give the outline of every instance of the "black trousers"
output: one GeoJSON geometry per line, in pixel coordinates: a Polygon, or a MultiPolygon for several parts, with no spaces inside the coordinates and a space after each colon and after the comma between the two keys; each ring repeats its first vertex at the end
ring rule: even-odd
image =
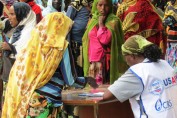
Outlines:
{"type": "Polygon", "coordinates": [[[82,64],[79,63],[82,63],[83,58],[82,60],[83,56],[82,58],[82,51],[81,46],[83,45],[74,41],[71,41],[71,47],[72,53],[74,60],[75,66],[77,73],[77,75],[81,77],[82,76],[84,76],[82,64]]]}

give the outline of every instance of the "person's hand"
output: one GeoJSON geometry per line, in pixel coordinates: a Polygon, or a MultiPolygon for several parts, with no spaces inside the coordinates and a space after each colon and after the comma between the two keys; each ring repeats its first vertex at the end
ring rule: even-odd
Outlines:
{"type": "Polygon", "coordinates": [[[100,15],[99,18],[99,27],[101,27],[105,26],[104,23],[106,19],[106,16],[104,15],[100,15]]]}
{"type": "Polygon", "coordinates": [[[3,42],[2,45],[2,49],[5,50],[11,50],[11,49],[8,43],[7,42],[3,42]]]}
{"type": "Polygon", "coordinates": [[[98,88],[98,84],[96,83],[96,79],[95,79],[92,77],[85,77],[86,80],[89,85],[94,88],[98,88]]]}

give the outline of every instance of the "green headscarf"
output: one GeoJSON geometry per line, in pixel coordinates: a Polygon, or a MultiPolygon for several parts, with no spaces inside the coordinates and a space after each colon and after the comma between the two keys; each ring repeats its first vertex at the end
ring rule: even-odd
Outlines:
{"type": "MultiPolygon", "coordinates": [[[[110,83],[113,83],[120,75],[120,73],[125,73],[123,72],[127,69],[126,64],[124,61],[121,51],[121,46],[123,43],[124,42],[123,37],[122,24],[119,18],[113,14],[112,9],[112,0],[108,0],[110,7],[110,13],[109,13],[105,22],[105,26],[108,28],[111,33],[112,38],[111,41],[111,51],[110,56],[111,54],[110,65],[110,83]]],[[[84,75],[87,76],[88,74],[89,67],[90,65],[88,57],[89,39],[88,34],[94,27],[94,26],[98,25],[99,14],[96,6],[99,0],[94,0],[93,6],[92,8],[92,12],[93,16],[91,20],[89,21],[87,29],[84,35],[82,40],[83,42],[83,49],[84,67],[84,75]]]]}
{"type": "MultiPolygon", "coordinates": [[[[99,13],[97,7],[97,3],[100,1],[98,0],[94,0],[93,4],[92,5],[92,14],[97,14],[98,16],[99,13]]],[[[113,9],[112,0],[108,0],[109,3],[110,13],[114,12],[113,11],[113,9]]]]}
{"type": "Polygon", "coordinates": [[[130,37],[126,40],[126,41],[122,46],[122,54],[125,55],[131,54],[138,55],[143,53],[145,48],[146,47],[153,44],[154,43],[152,43],[148,41],[143,37],[139,35],[134,35],[130,37]]]}

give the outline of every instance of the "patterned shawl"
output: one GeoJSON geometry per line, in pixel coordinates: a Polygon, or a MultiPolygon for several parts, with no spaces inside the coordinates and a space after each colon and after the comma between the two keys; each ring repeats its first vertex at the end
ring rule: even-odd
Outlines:
{"type": "Polygon", "coordinates": [[[120,8],[118,8],[117,15],[123,22],[122,24],[124,33],[125,39],[127,39],[131,36],[137,34],[142,36],[146,38],[147,40],[156,44],[159,46],[164,46],[166,39],[163,35],[163,27],[161,18],[159,16],[154,10],[155,9],[149,0],[129,0],[129,2],[126,1],[121,4],[120,8]]]}
{"type": "Polygon", "coordinates": [[[68,43],[65,39],[73,23],[68,17],[61,13],[57,12],[47,15],[31,32],[32,36],[26,48],[23,49],[19,54],[11,70],[5,96],[5,100],[2,113],[2,118],[14,118],[25,117],[28,107],[29,101],[35,89],[39,88],[46,84],[51,78],[59,64],[62,58],[64,52],[67,47],[68,43]]]}
{"type": "MultiPolygon", "coordinates": [[[[126,68],[125,66],[126,64],[123,59],[121,51],[121,46],[123,43],[123,37],[122,26],[121,22],[112,12],[112,5],[111,0],[109,0],[110,4],[111,11],[108,16],[105,22],[105,26],[108,28],[111,33],[112,37],[111,42],[111,48],[110,71],[110,83],[113,83],[120,75],[120,74],[124,72],[126,68]]],[[[94,0],[93,6],[92,8],[92,12],[93,16],[91,20],[90,20],[86,31],[84,35],[82,41],[83,39],[83,49],[84,67],[84,75],[87,76],[88,74],[88,70],[90,65],[88,57],[89,39],[88,35],[90,31],[91,31],[94,26],[98,25],[98,20],[99,14],[97,9],[96,6],[99,0],[94,0]]]]}
{"type": "Polygon", "coordinates": [[[174,4],[171,4],[171,2],[168,2],[167,5],[168,5],[165,11],[165,14],[163,19],[165,19],[169,16],[173,16],[177,22],[177,0],[176,1],[174,4]]]}

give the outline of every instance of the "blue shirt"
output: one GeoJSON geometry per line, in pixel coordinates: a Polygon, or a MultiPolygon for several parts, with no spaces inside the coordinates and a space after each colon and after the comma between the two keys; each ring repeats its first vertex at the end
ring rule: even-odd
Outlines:
{"type": "Polygon", "coordinates": [[[73,6],[69,6],[67,11],[66,15],[71,18],[74,22],[74,23],[70,32],[68,35],[69,41],[71,40],[75,40],[74,41],[82,44],[82,39],[83,35],[85,32],[86,27],[88,22],[90,13],[88,9],[84,6],[78,11],[73,6]]]}

